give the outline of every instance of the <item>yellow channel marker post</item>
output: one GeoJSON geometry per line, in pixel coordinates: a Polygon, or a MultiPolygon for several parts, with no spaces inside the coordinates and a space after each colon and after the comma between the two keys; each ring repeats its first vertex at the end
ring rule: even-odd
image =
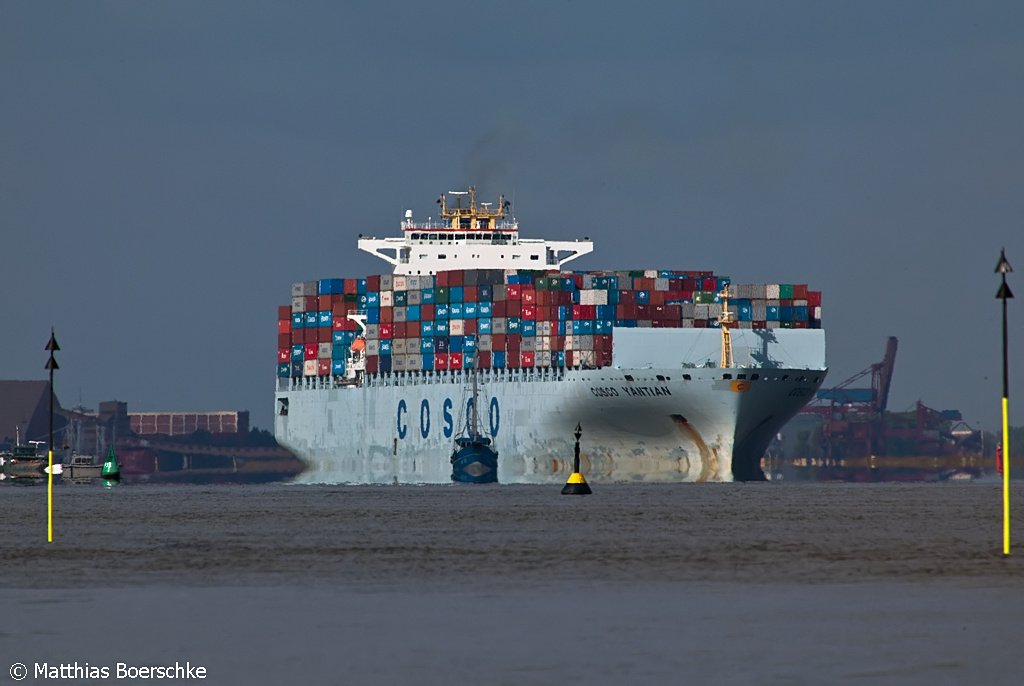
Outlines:
{"type": "Polygon", "coordinates": [[[54,393],[53,378],[55,370],[59,368],[54,356],[54,352],[60,349],[56,341],[54,331],[51,327],[51,337],[45,348],[51,354],[45,367],[49,372],[50,401],[49,406],[49,428],[48,461],[47,473],[48,477],[48,542],[53,542],[53,475],[54,471],[53,460],[53,415],[54,393]]]}
{"type": "Polygon", "coordinates": [[[1009,428],[1008,419],[1008,377],[1007,336],[1007,300],[1014,297],[1006,282],[1006,274],[1013,271],[1005,256],[1005,247],[1001,252],[995,272],[1001,274],[1002,282],[995,298],[1002,300],[1002,364],[1003,382],[1002,405],[1002,429],[1003,503],[1003,548],[1004,556],[1008,556],[1010,552],[1010,500],[1009,496],[1010,474],[1009,428]]]}

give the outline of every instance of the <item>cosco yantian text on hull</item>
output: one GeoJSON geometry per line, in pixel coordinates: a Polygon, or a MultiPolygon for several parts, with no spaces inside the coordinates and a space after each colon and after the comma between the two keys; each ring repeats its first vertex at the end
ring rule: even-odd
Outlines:
{"type": "Polygon", "coordinates": [[[309,464],[303,480],[327,483],[449,483],[451,445],[472,412],[466,390],[473,370],[479,383],[477,419],[498,453],[498,481],[505,483],[559,483],[571,472],[575,425],[582,424],[581,463],[589,481],[652,482],[762,480],[761,457],[781,426],[812,398],[826,376],[824,331],[820,328],[820,294],[798,284],[731,285],[730,279],[699,271],[569,272],[564,263],[593,249],[588,241],[523,240],[503,198],[496,209],[476,202],[472,188],[450,207],[447,196],[440,197],[442,223],[417,225],[407,211],[401,238],[360,239],[359,246],[392,263],[395,273],[361,279],[331,279],[293,284],[291,305],[280,307],[275,437],[309,464]]]}

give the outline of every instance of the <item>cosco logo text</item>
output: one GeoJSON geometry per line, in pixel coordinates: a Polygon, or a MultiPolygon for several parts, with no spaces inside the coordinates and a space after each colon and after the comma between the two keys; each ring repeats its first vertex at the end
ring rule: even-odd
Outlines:
{"type": "MultiPolygon", "coordinates": [[[[458,413],[451,398],[445,398],[441,406],[440,421],[438,422],[433,418],[430,402],[423,398],[417,406],[409,404],[405,399],[400,399],[397,404],[396,421],[397,437],[403,440],[417,436],[422,439],[429,439],[433,433],[439,431],[444,438],[452,438],[457,432],[455,426],[458,413]],[[410,406],[413,412],[410,417],[410,406]]],[[[500,428],[500,407],[497,397],[491,397],[486,409],[482,408],[479,414],[481,422],[492,438],[497,436],[500,428]]],[[[468,399],[461,416],[468,430],[473,400],[468,399]]]]}

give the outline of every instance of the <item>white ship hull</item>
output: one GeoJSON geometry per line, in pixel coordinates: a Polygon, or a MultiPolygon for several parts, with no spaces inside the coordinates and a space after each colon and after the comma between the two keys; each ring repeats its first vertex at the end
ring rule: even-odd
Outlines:
{"type": "MultiPolygon", "coordinates": [[[[774,435],[814,394],[826,376],[824,368],[683,368],[676,364],[655,367],[482,372],[480,417],[498,452],[500,483],[561,483],[571,470],[575,424],[582,424],[581,465],[588,480],[596,482],[655,482],[724,481],[760,478],[759,460],[774,435]]],[[[285,380],[276,393],[275,437],[309,464],[303,480],[320,483],[449,483],[452,439],[465,415],[467,377],[462,373],[436,375],[375,377],[361,387],[318,386],[316,380],[285,380]]],[[[661,357],[657,350],[644,349],[645,356],[661,357]]],[[[824,352],[824,335],[819,335],[821,358],[824,352]]]]}

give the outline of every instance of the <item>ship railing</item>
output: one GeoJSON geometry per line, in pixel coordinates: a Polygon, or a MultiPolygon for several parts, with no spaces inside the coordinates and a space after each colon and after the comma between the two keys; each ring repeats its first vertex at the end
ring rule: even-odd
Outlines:
{"type": "MultiPolygon", "coordinates": [[[[409,370],[403,371],[365,374],[358,386],[367,387],[387,387],[444,384],[464,384],[469,382],[470,378],[469,370],[409,370]]],[[[509,382],[522,383],[556,381],[563,380],[567,371],[583,369],[583,367],[544,367],[540,368],[507,368],[478,370],[482,383],[495,382],[509,382]]],[[[356,386],[341,377],[329,376],[304,376],[278,379],[277,390],[282,391],[297,390],[333,389],[356,386]]]]}

